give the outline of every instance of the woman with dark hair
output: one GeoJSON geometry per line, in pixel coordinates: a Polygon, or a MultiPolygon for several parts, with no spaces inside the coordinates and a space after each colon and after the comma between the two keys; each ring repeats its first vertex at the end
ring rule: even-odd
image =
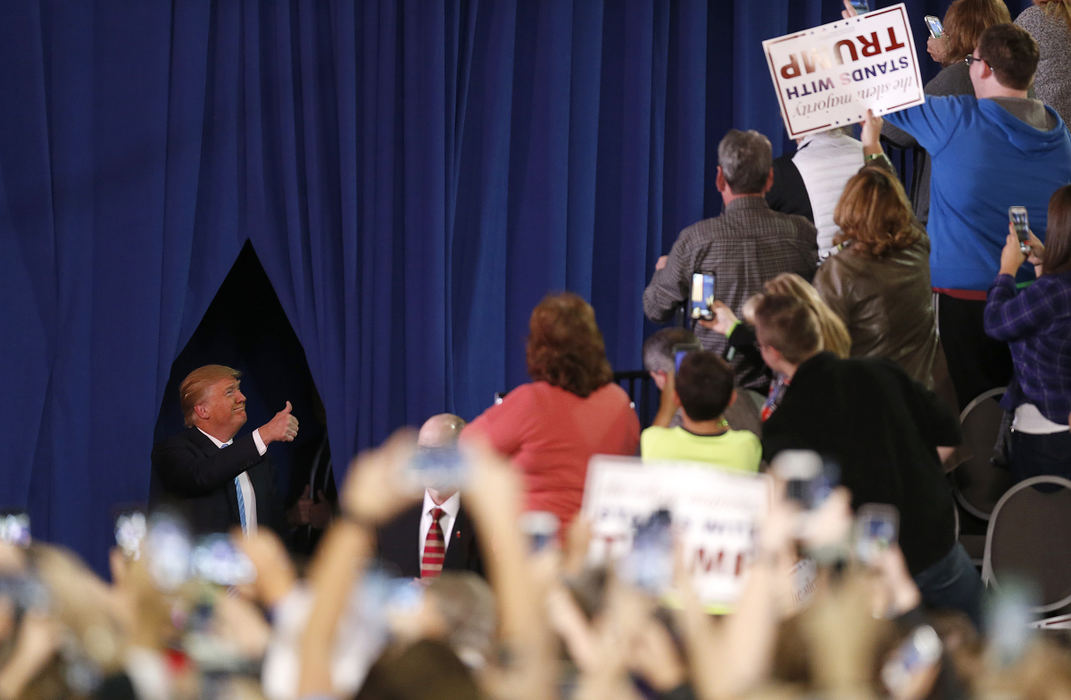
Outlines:
{"type": "Polygon", "coordinates": [[[592,307],[577,295],[569,292],[547,296],[533,309],[526,351],[528,370],[532,382],[519,386],[469,424],[462,433],[464,440],[481,433],[501,454],[510,457],[523,474],[526,497],[525,510],[546,510],[556,515],[564,528],[580,509],[589,458],[595,454],[636,455],[639,442],[639,421],[624,390],[615,383],[592,307]]]}
{"type": "Polygon", "coordinates": [[[985,329],[989,337],[1009,342],[1015,374],[1002,402],[1005,409],[1014,412],[1010,459],[1013,472],[1019,480],[1043,474],[1071,477],[1071,433],[1068,429],[1068,416],[1071,411],[1071,184],[1057,190],[1050,198],[1045,245],[1030,233],[1030,258],[1021,253],[1019,241],[1012,226],[1002,253],[999,274],[988,292],[984,315],[985,329]],[[1027,259],[1034,264],[1038,280],[1021,291],[1016,288],[1015,274],[1027,259]]]}
{"type": "MultiPolygon", "coordinates": [[[[878,157],[849,180],[835,209],[834,218],[841,232],[835,240],[840,250],[822,265],[815,276],[814,285],[822,299],[844,321],[851,339],[851,357],[884,357],[897,363],[914,379],[929,388],[934,388],[933,368],[937,350],[937,338],[929,271],[929,241],[913,214],[901,184],[885,160],[878,157]]],[[[874,117],[865,123],[862,137],[865,151],[880,153],[878,138],[882,119],[874,117]]]]}

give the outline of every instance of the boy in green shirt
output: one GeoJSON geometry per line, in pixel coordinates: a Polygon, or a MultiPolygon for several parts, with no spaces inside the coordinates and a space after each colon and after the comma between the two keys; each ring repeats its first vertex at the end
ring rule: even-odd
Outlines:
{"type": "Polygon", "coordinates": [[[750,431],[730,430],[723,413],[736,398],[733,372],[730,366],[713,351],[697,350],[685,355],[676,376],[668,372],[659,412],[654,424],[641,433],[641,456],[645,458],[709,463],[733,470],[754,472],[758,470],[762,452],[758,438],[750,431]],[[678,406],[681,410],[681,426],[673,428],[666,427],[678,406]]]}

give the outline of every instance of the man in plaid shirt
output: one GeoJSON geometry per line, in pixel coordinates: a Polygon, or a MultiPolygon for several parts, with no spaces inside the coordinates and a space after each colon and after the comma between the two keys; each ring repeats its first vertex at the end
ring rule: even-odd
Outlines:
{"type": "MultiPolygon", "coordinates": [[[[659,257],[655,272],[643,295],[644,312],[655,323],[669,320],[677,306],[689,299],[693,273],[713,274],[715,278],[715,297],[730,307],[739,317],[743,303],[751,296],[761,291],[764,282],[784,272],[793,272],[808,280],[812,279],[817,263],[816,228],[803,216],[781,214],[768,208],[764,196],[773,184],[771,145],[765,136],[753,130],[743,132],[732,128],[719,143],[716,185],[723,198],[723,213],[717,217],[700,221],[682,230],[668,256],[659,257]]],[[[738,356],[732,359],[738,385],[764,392],[769,381],[766,370],[738,356]]],[[[727,344],[723,335],[698,326],[695,330],[703,348],[724,353],[727,344]]]]}

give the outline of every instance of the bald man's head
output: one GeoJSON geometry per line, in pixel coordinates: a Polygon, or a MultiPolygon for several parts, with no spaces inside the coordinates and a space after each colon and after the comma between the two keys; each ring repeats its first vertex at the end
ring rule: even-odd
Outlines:
{"type": "Polygon", "coordinates": [[[460,434],[466,423],[462,418],[453,414],[443,413],[430,417],[420,428],[417,439],[418,446],[436,448],[454,446],[457,442],[460,434]]]}

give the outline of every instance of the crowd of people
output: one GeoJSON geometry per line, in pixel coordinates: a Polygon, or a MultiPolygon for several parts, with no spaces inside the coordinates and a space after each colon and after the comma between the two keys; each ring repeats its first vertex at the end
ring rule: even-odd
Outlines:
{"type": "Polygon", "coordinates": [[[663,328],[644,341],[642,360],[661,396],[653,424],[642,426],[629,396],[615,381],[593,308],[575,293],[551,293],[532,310],[526,353],[530,379],[470,421],[443,413],[353,459],[338,492],[319,486],[330,459],[319,455],[303,495],[291,505],[279,499],[270,452],[294,440],[301,426],[290,403],[249,433],[239,371],[210,364],[190,372],[178,390],[186,428],[154,448],[149,509],[119,516],[107,582],[63,549],[6,535],[0,546],[0,698],[482,698],[1071,697],[1070,639],[1029,635],[1025,606],[987,596],[978,571],[957,538],[956,507],[947,477],[961,439],[959,409],[988,388],[1005,387],[1010,467],[1018,480],[1042,474],[1071,478],[1071,136],[1067,124],[1071,2],[1040,0],[1013,23],[1002,0],[954,0],[929,53],[945,67],[927,87],[927,103],[881,118],[869,113],[857,136],[846,129],[801,139],[796,153],[774,162],[768,139],[754,131],[731,130],[719,144],[716,185],[724,204],[722,215],[688,226],[656,265],[642,302],[650,320],[666,323],[693,300],[695,274],[713,280],[694,324],[663,328]],[[582,509],[589,462],[596,454],[704,465],[740,477],[762,473],[770,497],[754,531],[738,597],[716,616],[699,596],[676,544],[662,547],[674,574],[661,588],[640,585],[611,562],[592,560],[592,523],[582,509]],[[917,143],[928,152],[924,180],[912,202],[882,147],[882,135],[894,143],[917,143]],[[893,514],[895,535],[870,549],[859,548],[856,515],[875,504],[893,514]],[[829,484],[802,499],[785,464],[808,454],[829,484]],[[1030,230],[1007,223],[1009,206],[1028,209],[1030,230]],[[814,569],[804,595],[795,578],[802,561],[814,569]]]}

